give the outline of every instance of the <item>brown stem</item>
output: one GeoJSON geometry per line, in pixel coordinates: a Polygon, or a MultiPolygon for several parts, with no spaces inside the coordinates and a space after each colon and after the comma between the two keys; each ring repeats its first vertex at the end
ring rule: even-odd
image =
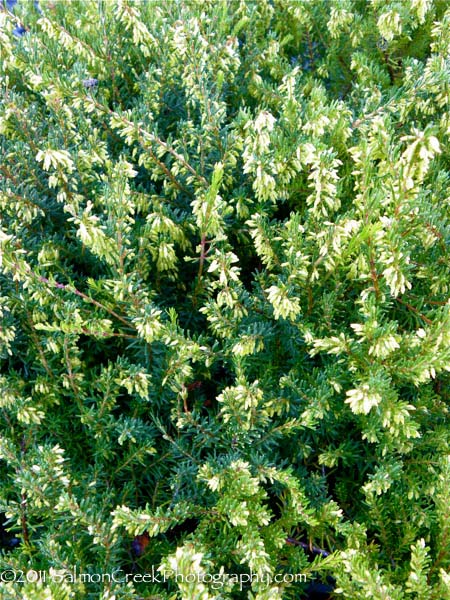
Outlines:
{"type": "MultiPolygon", "coordinates": [[[[163,171],[166,175],[176,186],[179,190],[187,194],[192,196],[192,192],[188,190],[179,182],[168,168],[163,162],[159,160],[155,154],[152,149],[147,146],[143,146],[148,148],[149,153],[152,158],[156,163],[163,171]]],[[[142,142],[141,145],[145,145],[142,142]]]]}
{"type": "Polygon", "coordinates": [[[120,115],[111,109],[105,107],[101,104],[92,99],[91,99],[99,110],[103,112],[107,112],[112,116],[121,121],[128,126],[135,127],[138,133],[141,137],[157,144],[170,154],[180,163],[205,187],[209,186],[207,179],[198,173],[176,150],[156,135],[147,131],[142,127],[120,115]]]}
{"type": "Polygon", "coordinates": [[[424,315],[416,308],[415,307],[399,298],[395,299],[400,303],[404,305],[410,310],[416,314],[424,320],[427,324],[431,325],[434,323],[429,318],[424,315]]]}
{"type": "Polygon", "coordinates": [[[330,553],[316,546],[295,539],[291,537],[286,537],[286,543],[292,545],[299,546],[313,554],[319,555],[325,557],[329,556],[330,553]]]}
{"type": "MultiPolygon", "coordinates": [[[[435,560],[431,566],[427,576],[427,583],[429,584],[431,580],[431,576],[437,569],[440,566],[447,554],[447,548],[448,546],[447,541],[449,532],[449,528],[447,526],[441,536],[440,543],[441,548],[435,560]]],[[[445,516],[448,523],[448,512],[445,516]]]]}
{"type": "MultiPolygon", "coordinates": [[[[27,500],[27,496],[24,491],[21,495],[21,502],[20,507],[21,517],[21,521],[22,537],[25,544],[28,545],[30,544],[30,537],[29,532],[26,515],[27,500]]],[[[27,447],[25,436],[21,440],[21,453],[23,458],[26,451],[27,447]]]]}
{"type": "Polygon", "coordinates": [[[26,515],[27,497],[24,492],[21,496],[21,519],[22,537],[25,544],[28,545],[30,544],[30,539],[26,515]]]}
{"type": "Polygon", "coordinates": [[[204,261],[206,256],[205,252],[206,240],[206,234],[203,234],[201,238],[201,250],[199,267],[198,276],[198,278],[199,282],[201,279],[204,265],[204,261]]]}
{"type": "Polygon", "coordinates": [[[30,272],[41,281],[49,285],[52,285],[57,288],[62,290],[71,292],[79,296],[85,300],[106,311],[124,324],[128,327],[131,327],[130,323],[124,318],[111,309],[110,309],[94,299],[75,288],[57,282],[53,282],[43,276],[39,276],[33,272],[30,272]]]}
{"type": "Polygon", "coordinates": [[[369,253],[370,271],[371,277],[377,300],[379,300],[381,295],[380,292],[378,280],[378,275],[376,269],[375,263],[372,252],[371,238],[369,236],[368,241],[369,253]]]}
{"type": "Polygon", "coordinates": [[[5,165],[0,165],[0,171],[4,173],[5,176],[9,179],[16,185],[18,185],[18,183],[17,179],[5,165]]]}
{"type": "Polygon", "coordinates": [[[197,296],[201,286],[201,282],[203,273],[204,263],[207,254],[206,249],[207,240],[206,242],[206,234],[202,234],[200,245],[201,245],[201,248],[199,264],[199,268],[197,276],[197,281],[193,296],[193,305],[196,306],[196,302],[197,296]]]}

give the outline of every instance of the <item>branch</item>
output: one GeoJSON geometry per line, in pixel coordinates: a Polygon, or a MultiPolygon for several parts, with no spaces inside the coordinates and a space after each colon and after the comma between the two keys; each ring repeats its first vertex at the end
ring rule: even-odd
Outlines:
{"type": "Polygon", "coordinates": [[[316,546],[308,544],[304,542],[295,539],[291,537],[287,537],[286,540],[287,544],[301,547],[306,550],[314,554],[326,557],[330,555],[330,553],[316,546]]]}
{"type": "Polygon", "coordinates": [[[424,315],[416,308],[410,304],[398,298],[395,299],[400,303],[404,305],[410,310],[416,314],[426,322],[427,324],[431,325],[434,323],[429,318],[424,315]]]}
{"type": "Polygon", "coordinates": [[[107,307],[91,297],[75,288],[70,287],[72,286],[62,284],[57,282],[53,282],[45,277],[37,275],[37,274],[30,270],[31,274],[35,276],[38,280],[42,282],[55,287],[62,290],[71,292],[79,296],[85,300],[106,311],[128,327],[132,327],[132,325],[124,318],[111,309],[107,307]]]}
{"type": "MultiPolygon", "coordinates": [[[[139,125],[125,118],[121,115],[111,109],[104,107],[103,105],[92,98],[89,99],[95,104],[97,108],[103,112],[106,112],[128,126],[135,127],[140,136],[147,139],[152,142],[156,143],[175,158],[180,163],[205,187],[210,186],[206,178],[198,173],[186,160],[186,159],[173,148],[156,135],[147,131],[139,125]]],[[[181,184],[176,182],[177,186],[182,188],[181,184]]],[[[173,176],[171,173],[170,177],[173,181],[173,176]]],[[[160,160],[157,164],[161,167],[160,160]]]]}

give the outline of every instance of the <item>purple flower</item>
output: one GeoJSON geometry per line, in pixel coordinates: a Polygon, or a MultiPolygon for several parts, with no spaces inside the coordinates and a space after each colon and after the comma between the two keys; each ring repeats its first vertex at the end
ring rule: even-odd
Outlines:
{"type": "Polygon", "coordinates": [[[92,89],[98,86],[98,79],[93,78],[89,78],[82,81],[83,85],[86,89],[92,89]]]}

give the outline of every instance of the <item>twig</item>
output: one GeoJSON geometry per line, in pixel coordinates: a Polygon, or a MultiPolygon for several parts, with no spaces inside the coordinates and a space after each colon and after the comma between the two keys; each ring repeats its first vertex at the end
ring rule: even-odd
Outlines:
{"type": "Polygon", "coordinates": [[[53,282],[45,277],[37,275],[37,274],[30,270],[30,272],[42,282],[55,287],[62,290],[71,292],[77,295],[85,300],[106,311],[124,324],[128,327],[132,327],[132,325],[124,318],[111,309],[110,309],[91,297],[75,288],[71,287],[72,286],[62,284],[58,282],[53,282]]]}
{"type": "Polygon", "coordinates": [[[27,498],[26,493],[22,493],[21,498],[21,524],[23,540],[25,544],[30,545],[30,539],[28,527],[27,523],[26,514],[27,498]]]}
{"type": "Polygon", "coordinates": [[[206,244],[208,243],[206,239],[206,234],[203,234],[201,238],[200,244],[201,248],[199,263],[199,268],[197,276],[197,283],[194,291],[193,298],[193,305],[196,306],[196,301],[199,290],[201,286],[201,282],[203,273],[204,263],[208,253],[206,250],[206,244]]]}
{"type": "Polygon", "coordinates": [[[308,544],[291,537],[286,537],[286,543],[292,545],[298,546],[314,554],[326,557],[330,555],[330,553],[316,546],[308,544]]]}
{"type": "MultiPolygon", "coordinates": [[[[140,136],[145,139],[146,138],[150,141],[156,143],[163,148],[167,152],[170,154],[190,172],[205,187],[209,186],[207,179],[201,175],[186,161],[182,155],[181,155],[168,144],[156,135],[149,132],[139,125],[125,118],[121,115],[111,109],[104,107],[103,105],[91,98],[91,99],[99,110],[106,112],[113,116],[118,120],[127,125],[135,128],[140,136]]],[[[171,179],[173,179],[173,175],[171,175],[171,179]]],[[[177,185],[180,186],[180,185],[177,181],[177,185]]],[[[161,166],[160,162],[157,163],[161,166]]]]}
{"type": "Polygon", "coordinates": [[[429,318],[424,315],[416,308],[415,307],[399,298],[396,298],[397,301],[405,306],[416,314],[424,320],[427,324],[431,325],[434,323],[429,318]]]}
{"type": "MultiPolygon", "coordinates": [[[[28,545],[30,544],[30,539],[29,532],[26,515],[27,499],[26,491],[21,494],[20,514],[21,512],[21,523],[22,535],[24,543],[28,545]]],[[[21,442],[21,453],[23,458],[26,451],[26,441],[24,436],[21,442]]]]}

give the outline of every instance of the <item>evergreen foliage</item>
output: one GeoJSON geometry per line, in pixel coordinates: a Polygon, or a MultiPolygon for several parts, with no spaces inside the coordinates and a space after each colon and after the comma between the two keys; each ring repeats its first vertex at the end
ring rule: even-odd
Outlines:
{"type": "MultiPolygon", "coordinates": [[[[340,599],[438,600],[450,598],[450,468],[448,415],[450,355],[449,251],[450,9],[447,0],[257,0],[149,2],[126,0],[42,0],[38,3],[20,1],[0,8],[1,85],[0,292],[0,509],[6,529],[0,571],[70,573],[144,573],[161,566],[183,573],[303,573],[340,599]]],[[[242,588],[232,580],[221,587],[210,582],[79,582],[63,576],[50,581],[0,582],[2,600],[250,598],[258,600],[302,598],[308,584],[250,582],[242,588]]]]}

